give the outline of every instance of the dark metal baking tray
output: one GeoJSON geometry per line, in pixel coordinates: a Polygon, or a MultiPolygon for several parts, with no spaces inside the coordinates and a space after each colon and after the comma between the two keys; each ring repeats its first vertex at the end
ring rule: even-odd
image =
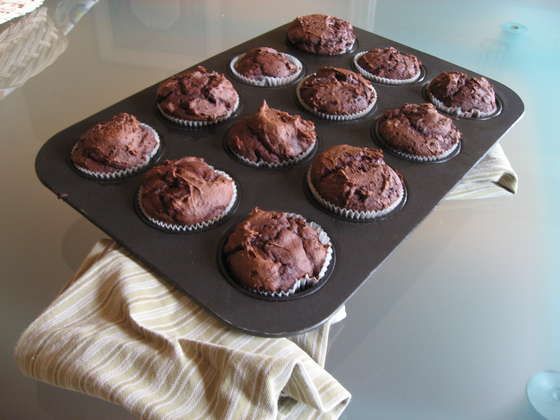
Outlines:
{"type": "MultiPolygon", "coordinates": [[[[409,162],[386,152],[386,161],[400,172],[406,181],[408,195],[405,207],[387,217],[368,223],[354,223],[342,220],[317,206],[309,196],[304,181],[309,160],[285,169],[255,169],[240,163],[224,150],[223,137],[233,120],[209,127],[194,130],[177,127],[160,116],[153,105],[157,85],[151,86],[58,133],[45,143],[36,158],[36,170],[41,181],[58,196],[130,251],[133,255],[227,323],[253,334],[268,336],[285,336],[309,330],[320,325],[344,303],[449,191],[519,119],[525,107],[517,94],[499,82],[491,79],[502,105],[502,112],[494,118],[483,120],[454,119],[464,136],[460,154],[445,163],[425,164],[409,162]],[[165,145],[162,159],[172,159],[187,155],[201,156],[217,168],[227,171],[238,182],[240,201],[235,213],[222,224],[201,233],[169,234],[149,226],[135,213],[134,197],[142,179],[142,173],[115,183],[102,183],[82,177],[71,167],[68,158],[72,146],[81,133],[92,125],[122,111],[131,112],[158,131],[165,145]],[[336,262],[329,277],[317,291],[298,298],[279,302],[256,298],[240,290],[225,278],[220,267],[219,248],[225,234],[255,206],[298,213],[322,226],[332,238],[336,251],[336,262]]],[[[279,88],[262,88],[249,86],[235,79],[228,69],[231,58],[251,47],[268,46],[293,54],[303,62],[307,75],[324,65],[352,68],[353,53],[332,57],[309,55],[287,44],[285,25],[201,62],[207,68],[226,73],[240,94],[241,104],[237,115],[255,112],[264,98],[271,106],[315,120],[319,139],[318,152],[339,143],[376,147],[372,134],[376,118],[386,108],[397,107],[407,102],[424,102],[423,85],[442,71],[461,70],[476,74],[451,63],[357,28],[358,44],[356,51],[391,45],[418,56],[425,66],[424,81],[402,86],[375,85],[378,93],[378,103],[370,115],[352,122],[332,122],[319,119],[302,110],[297,103],[294,84],[279,88]]]]}

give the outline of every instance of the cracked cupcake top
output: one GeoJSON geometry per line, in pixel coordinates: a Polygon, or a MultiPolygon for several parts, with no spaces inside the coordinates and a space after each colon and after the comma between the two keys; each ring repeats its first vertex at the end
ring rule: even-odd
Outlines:
{"type": "Polygon", "coordinates": [[[110,120],[96,124],[85,132],[79,139],[71,154],[71,159],[75,165],[88,170],[101,173],[113,172],[136,167],[146,164],[158,143],[153,131],[141,125],[135,116],[127,113],[121,113],[113,116],[110,120]]]}
{"type": "Polygon", "coordinates": [[[320,239],[318,231],[311,226],[302,217],[279,211],[265,211],[255,207],[248,216],[242,222],[237,225],[226,241],[224,248],[224,252],[228,268],[234,277],[243,285],[248,288],[272,292],[287,291],[300,279],[308,277],[317,283],[319,274],[324,264],[330,244],[323,244],[320,239]]]}
{"type": "Polygon", "coordinates": [[[350,115],[358,113],[368,108],[375,99],[375,92],[371,83],[361,75],[353,71],[341,68],[329,67],[323,67],[303,81],[299,87],[299,94],[303,102],[316,111],[333,115],[350,115]]]}
{"type": "Polygon", "coordinates": [[[285,55],[272,48],[264,47],[260,47],[251,49],[241,56],[235,65],[235,69],[242,75],[249,78],[257,78],[265,76],[270,77],[287,77],[293,75],[297,70],[297,65],[285,55]]]}
{"type": "Polygon", "coordinates": [[[479,111],[485,113],[493,113],[496,109],[496,101],[494,88],[486,78],[482,77],[470,77],[464,73],[455,71],[441,73],[430,82],[428,89],[430,93],[448,107],[458,108],[462,111],[466,113],[474,111],[479,111]]]}
{"type": "Polygon", "coordinates": [[[214,219],[221,216],[234,198],[234,181],[210,166],[200,157],[184,157],[177,160],[167,160],[151,169],[145,174],[141,189],[140,199],[142,207],[148,216],[163,222],[175,224],[192,225],[214,219]]]}
{"type": "Polygon", "coordinates": [[[383,152],[379,149],[364,147],[357,147],[343,144],[332,147],[319,154],[314,160],[310,169],[310,181],[323,199],[339,207],[359,211],[383,211],[403,198],[404,188],[400,176],[383,160],[383,152]]]}
{"type": "Polygon", "coordinates": [[[288,29],[288,38],[291,43],[301,50],[316,54],[325,55],[336,55],[343,54],[351,50],[356,40],[352,25],[347,21],[336,17],[318,14],[297,17],[291,24],[288,29]]]}
{"type": "Polygon", "coordinates": [[[383,139],[390,147],[408,154],[427,157],[436,157],[446,153],[456,147],[461,138],[461,133],[450,118],[437,112],[435,106],[429,102],[421,104],[406,104],[399,108],[385,111],[379,122],[378,129],[383,139]]]}
{"type": "Polygon", "coordinates": [[[368,51],[358,59],[358,64],[370,73],[379,77],[399,80],[410,79],[419,74],[421,64],[417,57],[413,55],[403,53],[392,47],[386,48],[376,48],[368,51]]]}
{"type": "Polygon", "coordinates": [[[291,115],[285,112],[269,107],[264,100],[258,112],[235,122],[228,132],[226,140],[229,148],[236,154],[241,156],[250,161],[255,162],[262,161],[272,163],[276,163],[295,158],[312,148],[316,141],[315,124],[311,121],[304,120],[300,115],[291,115]]]}
{"type": "Polygon", "coordinates": [[[156,101],[162,111],[167,114],[178,119],[198,121],[212,121],[229,116],[235,109],[239,100],[238,94],[232,84],[223,74],[213,71],[208,71],[204,66],[198,66],[193,69],[175,75],[161,83],[158,88],[156,101]]]}

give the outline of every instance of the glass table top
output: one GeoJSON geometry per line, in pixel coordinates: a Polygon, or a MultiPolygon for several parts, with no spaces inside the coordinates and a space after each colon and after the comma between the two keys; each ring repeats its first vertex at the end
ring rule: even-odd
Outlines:
{"type": "MultiPolygon", "coordinates": [[[[549,369],[560,370],[560,283],[558,197],[560,147],[556,99],[560,96],[560,88],[555,79],[560,75],[560,3],[553,1],[473,1],[469,2],[409,1],[292,1],[274,2],[211,0],[122,1],[62,0],[46,2],[43,10],[18,28],[19,63],[8,62],[7,45],[0,42],[0,65],[13,70],[0,76],[1,165],[4,232],[1,239],[3,292],[0,299],[2,309],[1,382],[0,409],[0,418],[68,419],[131,418],[118,406],[28,380],[18,372],[11,353],[20,333],[56,295],[93,244],[104,234],[41,186],[34,173],[34,158],[41,145],[56,132],[139,90],[212,55],[287,22],[299,15],[318,12],[349,19],[354,25],[437,56],[501,81],[516,91],[525,102],[526,113],[501,142],[520,178],[519,192],[515,197],[441,203],[347,304],[348,318],[333,328],[326,367],[354,396],[343,417],[350,419],[539,419],[526,400],[525,385],[534,372],[549,369]],[[48,50],[35,50],[38,35],[49,42],[48,50]]],[[[0,25],[0,39],[11,26],[0,25]]]]}

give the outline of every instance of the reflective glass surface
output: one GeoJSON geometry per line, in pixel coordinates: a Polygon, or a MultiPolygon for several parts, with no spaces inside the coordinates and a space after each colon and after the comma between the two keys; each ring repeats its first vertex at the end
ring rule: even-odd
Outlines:
{"type": "MultiPolygon", "coordinates": [[[[41,145],[55,133],[113,103],[184,68],[301,15],[318,12],[344,17],[355,25],[495,78],[515,90],[525,102],[526,114],[501,142],[520,178],[520,192],[514,197],[475,201],[443,202],[405,241],[347,305],[348,318],[333,329],[326,367],[354,396],[344,416],[350,419],[539,419],[527,401],[525,386],[532,374],[542,370],[560,370],[559,240],[560,234],[558,189],[560,148],[557,99],[560,95],[560,3],[553,1],[472,1],[468,2],[414,1],[286,1],[276,2],[214,0],[204,1],[171,0],[99,1],[61,0],[45,2],[46,14],[19,27],[18,52],[1,45],[0,64],[11,70],[0,75],[2,238],[1,351],[0,418],[68,419],[131,418],[124,410],[98,400],[45,385],[20,376],[11,355],[18,335],[55,297],[90,248],[103,234],[42,186],[34,174],[34,158],[41,145]],[[8,54],[20,60],[9,65],[8,54]]],[[[9,24],[3,24],[0,33],[11,29],[9,24]]]]}

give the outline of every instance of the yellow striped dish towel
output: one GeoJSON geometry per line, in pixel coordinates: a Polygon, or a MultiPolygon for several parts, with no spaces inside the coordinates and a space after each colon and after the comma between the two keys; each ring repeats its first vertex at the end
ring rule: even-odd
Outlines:
{"type": "Polygon", "coordinates": [[[163,282],[128,256],[125,251],[110,240],[105,239],[97,243],[83,263],[75,277],[52,304],[31,324],[18,341],[15,352],[17,363],[24,374],[57,386],[81,392],[121,405],[141,419],[213,419],[338,418],[350,400],[350,393],[324,369],[330,322],[311,332],[290,338],[263,338],[248,335],[227,326],[203,310],[180,291],[163,282]]]}
{"type": "Polygon", "coordinates": [[[478,164],[466,174],[463,178],[444,198],[448,200],[483,199],[513,194],[516,194],[518,187],[518,177],[503,150],[502,146],[499,143],[494,146],[478,164]]]}

